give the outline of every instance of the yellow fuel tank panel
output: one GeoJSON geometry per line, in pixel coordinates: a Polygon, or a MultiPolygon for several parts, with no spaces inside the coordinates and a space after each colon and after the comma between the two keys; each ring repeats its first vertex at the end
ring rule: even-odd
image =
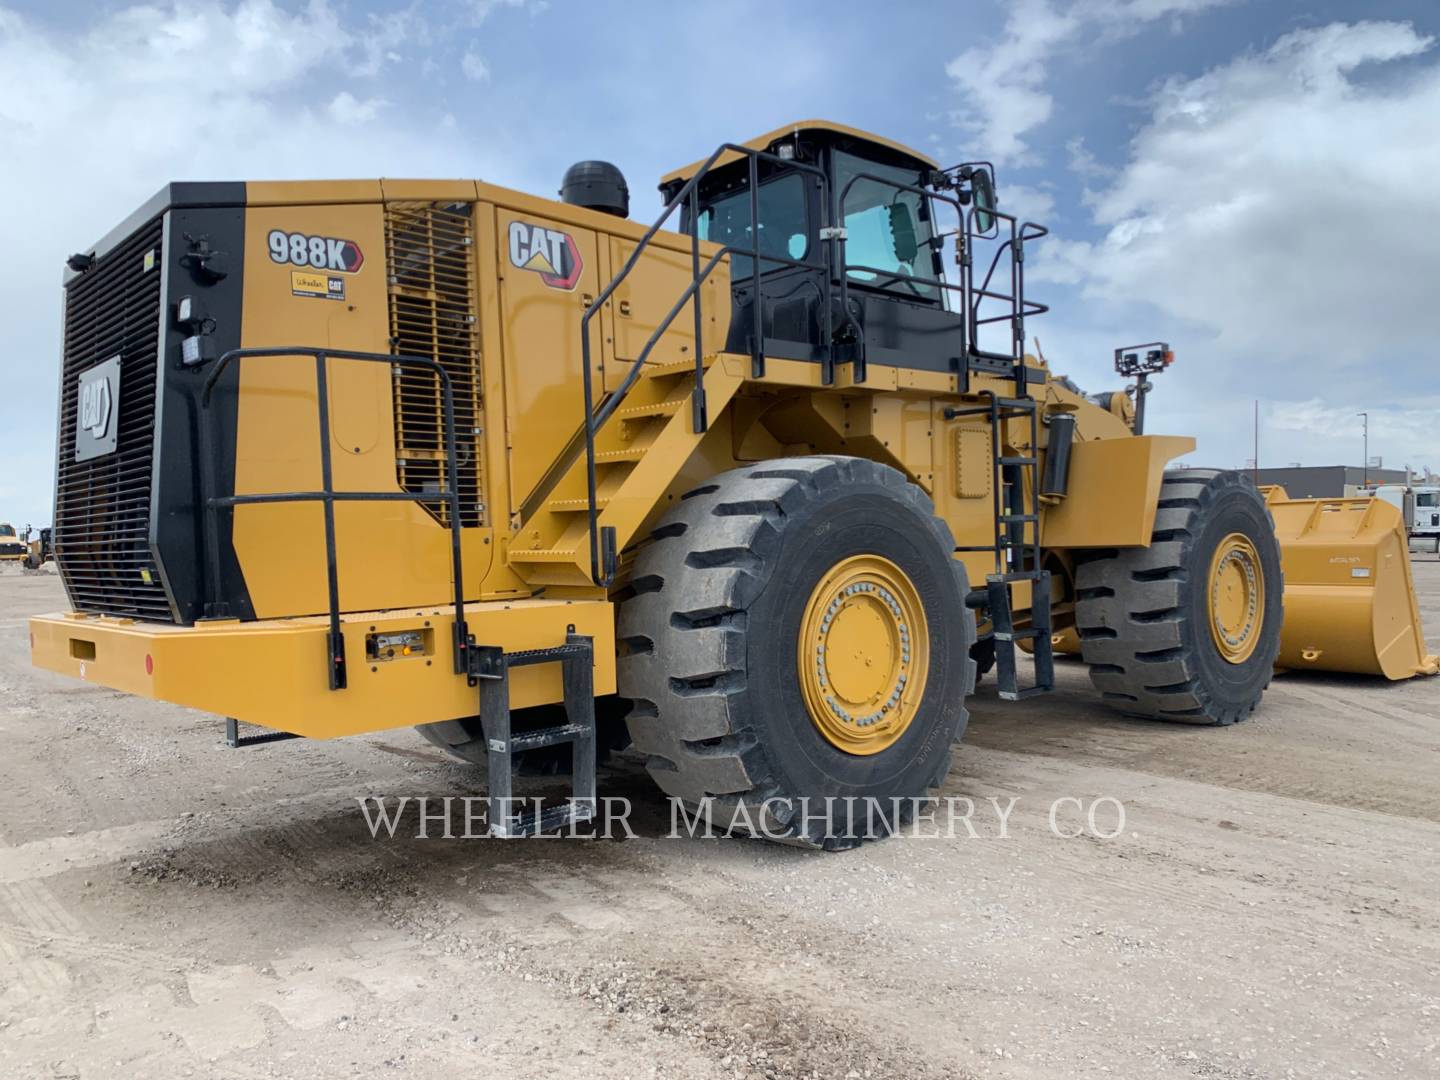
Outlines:
{"type": "Polygon", "coordinates": [[[1402,517],[1396,508],[1378,498],[1290,499],[1282,487],[1264,489],[1281,547],[1284,580],[1284,620],[1277,668],[1310,669],[1381,675],[1393,680],[1440,672],[1440,659],[1427,650],[1416,597],[1402,517]]]}

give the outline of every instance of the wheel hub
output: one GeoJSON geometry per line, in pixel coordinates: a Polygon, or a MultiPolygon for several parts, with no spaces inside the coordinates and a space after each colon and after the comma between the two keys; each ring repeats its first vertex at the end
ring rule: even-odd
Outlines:
{"type": "Polygon", "coordinates": [[[1208,582],[1208,604],[1212,637],[1221,656],[1229,663],[1241,664],[1252,655],[1258,643],[1264,616],[1264,576],[1257,550],[1248,537],[1240,533],[1230,533],[1218,545],[1211,564],[1208,582]]]}
{"type": "Polygon", "coordinates": [[[832,746],[862,756],[881,752],[900,738],[913,719],[923,696],[929,661],[929,633],[918,591],[900,567],[877,555],[857,555],[841,560],[820,580],[810,596],[803,615],[797,653],[802,695],[812,722],[832,746]]]}

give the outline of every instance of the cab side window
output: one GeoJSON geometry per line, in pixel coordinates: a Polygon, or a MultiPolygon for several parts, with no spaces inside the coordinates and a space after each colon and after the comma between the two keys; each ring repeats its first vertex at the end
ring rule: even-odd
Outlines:
{"type": "MultiPolygon", "coordinates": [[[[761,253],[798,261],[805,259],[810,249],[806,191],[806,186],[800,173],[790,172],[762,182],[759,191],[759,246],[761,253]]],[[[702,239],[737,248],[731,257],[732,281],[749,277],[753,274],[751,257],[741,253],[754,247],[754,237],[751,219],[751,201],[748,187],[742,187],[715,200],[702,210],[699,219],[699,234],[702,239]]],[[[782,264],[766,262],[762,259],[761,273],[780,268],[782,264]]]]}
{"type": "Polygon", "coordinates": [[[842,211],[846,233],[846,260],[850,281],[933,300],[940,294],[933,280],[930,217],[924,196],[897,187],[892,184],[918,186],[921,180],[916,172],[871,162],[842,152],[835,153],[837,197],[843,197],[842,211]]]}

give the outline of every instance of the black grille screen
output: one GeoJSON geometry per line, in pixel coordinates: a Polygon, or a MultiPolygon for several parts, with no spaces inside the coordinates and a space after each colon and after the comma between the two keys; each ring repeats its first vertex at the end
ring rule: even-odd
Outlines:
{"type": "MultiPolygon", "coordinates": [[[[478,526],[486,521],[480,494],[483,478],[480,457],[480,357],[473,268],[473,228],[469,204],[441,205],[403,202],[386,205],[386,237],[390,279],[390,318],[393,353],[432,359],[451,376],[458,454],[458,488],[462,526],[478,526]]],[[[439,492],[446,484],[442,400],[437,380],[429,372],[397,367],[393,375],[398,480],[403,489],[414,492],[439,492]]],[[[426,503],[427,510],[448,526],[449,510],[443,504],[426,503]]]]}
{"type": "Polygon", "coordinates": [[[54,551],[73,606],[79,610],[170,622],[174,618],[148,544],[160,323],[162,218],[156,218],[109,252],[67,287],[61,385],[54,551]],[[120,387],[113,420],[117,427],[117,444],[114,452],[79,462],[75,460],[79,373],[117,355],[121,361],[120,387]]]}

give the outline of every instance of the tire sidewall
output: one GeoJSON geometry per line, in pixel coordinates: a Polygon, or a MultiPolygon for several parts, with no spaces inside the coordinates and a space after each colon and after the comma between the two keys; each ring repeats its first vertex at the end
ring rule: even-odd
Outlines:
{"type": "Polygon", "coordinates": [[[938,542],[933,520],[886,485],[848,483],[807,502],[788,522],[766,585],[749,609],[746,653],[750,724],[781,792],[815,801],[830,797],[881,798],[922,796],[948,762],[950,747],[963,730],[972,632],[967,635],[962,570],[938,542]],[[900,739],[879,753],[864,756],[845,753],[824,738],[810,717],[801,693],[797,662],[800,629],[806,604],[819,581],[842,559],[857,554],[876,554],[893,562],[910,578],[921,600],[930,642],[930,671],[918,713],[900,739]]]}
{"type": "Polygon", "coordinates": [[[1219,705],[1238,708],[1253,702],[1269,682],[1278,653],[1283,612],[1283,580],[1279,547],[1269,513],[1254,487],[1244,481],[1218,490],[1187,553],[1186,579],[1191,584],[1185,602],[1187,606],[1187,643],[1200,669],[1200,681],[1219,705]],[[1216,550],[1226,536],[1238,532],[1247,537],[1257,550],[1264,579],[1263,591],[1265,606],[1259,641],[1250,656],[1238,665],[1225,660],[1213,638],[1209,608],[1210,569],[1216,550]]]}

